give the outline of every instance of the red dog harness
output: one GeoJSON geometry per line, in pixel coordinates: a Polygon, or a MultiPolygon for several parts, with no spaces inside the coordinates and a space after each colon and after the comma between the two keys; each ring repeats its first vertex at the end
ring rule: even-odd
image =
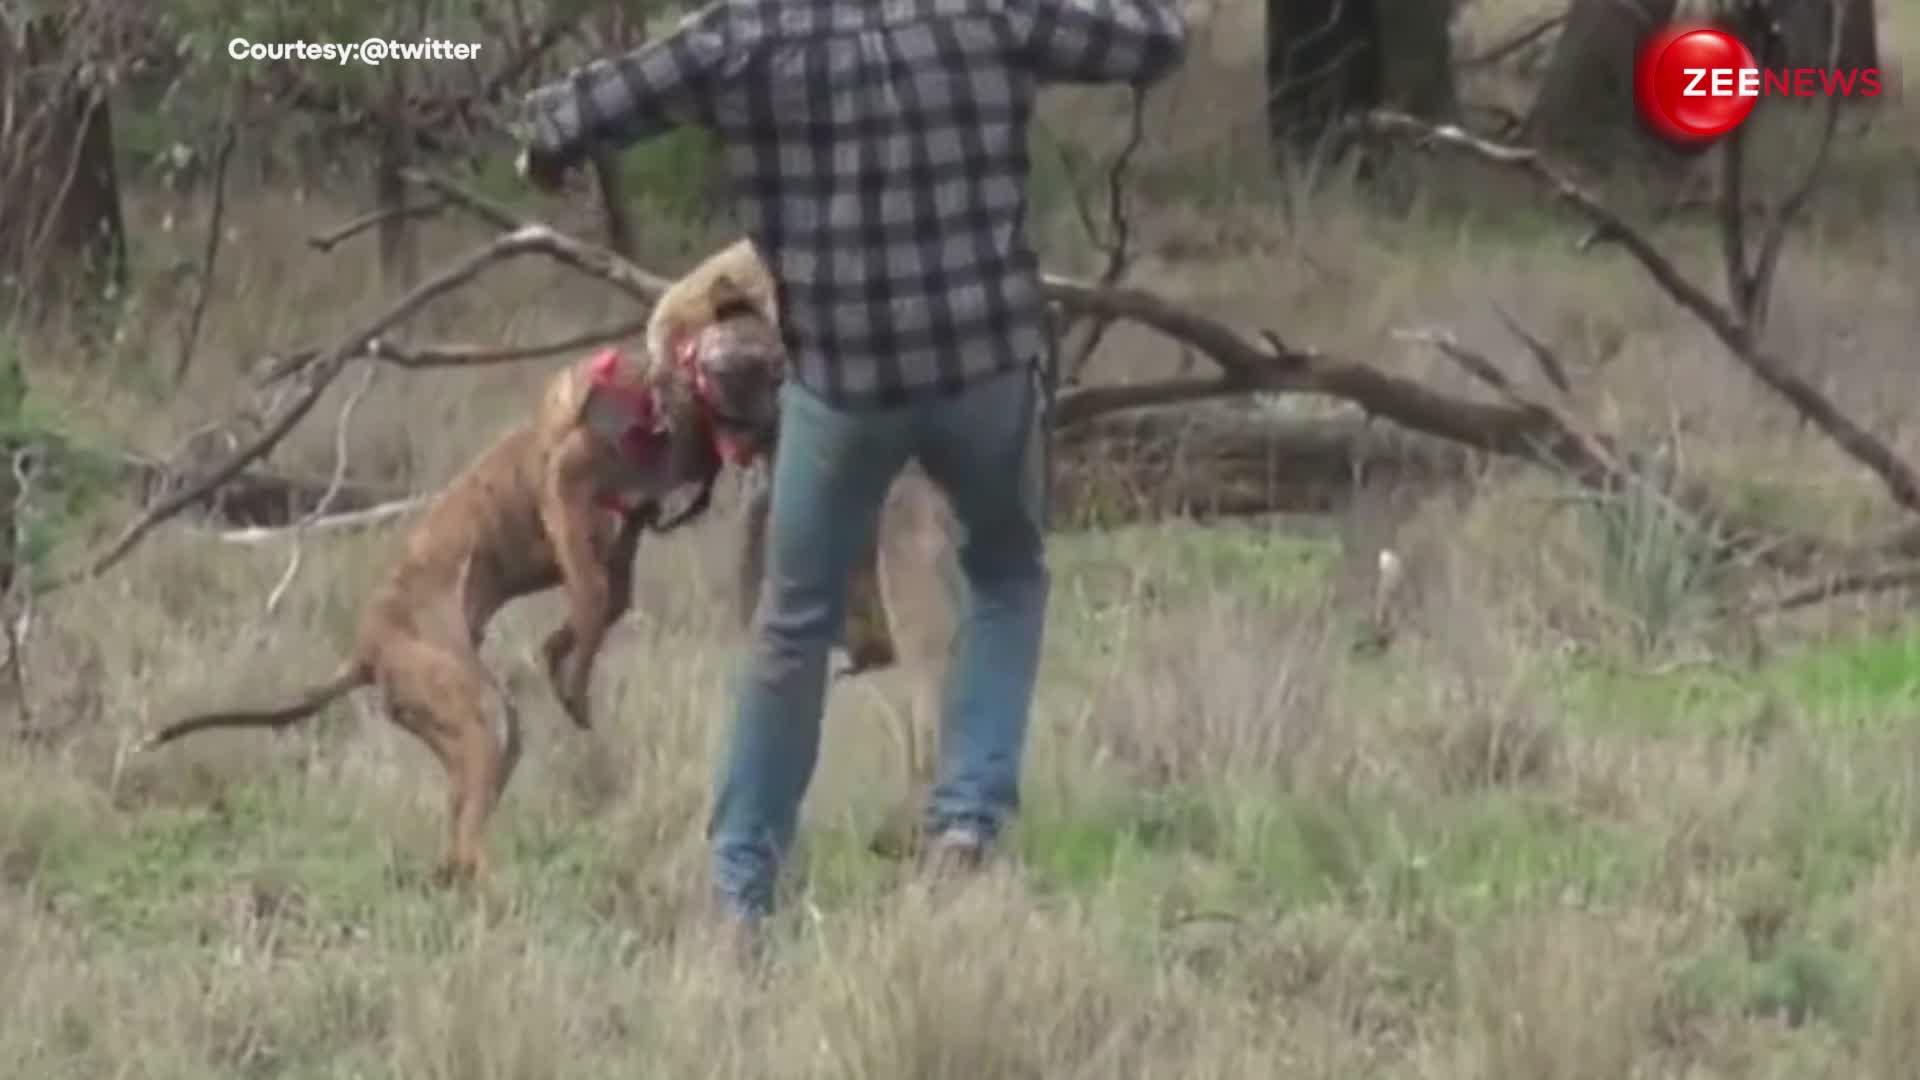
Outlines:
{"type": "MultiPolygon", "coordinates": [[[[588,381],[593,393],[613,407],[614,422],[601,430],[618,444],[629,463],[637,469],[643,469],[655,462],[668,449],[669,435],[662,424],[658,406],[651,388],[623,384],[618,377],[625,360],[619,349],[610,347],[591,357],[587,365],[588,381]]],[[[604,509],[624,514],[643,500],[639,497],[623,498],[620,492],[609,490],[598,493],[596,500],[604,509]]]]}
{"type": "MultiPolygon", "coordinates": [[[[589,420],[605,435],[617,443],[629,465],[637,471],[648,469],[668,450],[670,438],[652,388],[625,383],[619,377],[626,358],[617,348],[609,347],[594,355],[587,363],[588,383],[595,397],[609,405],[611,414],[596,411],[589,420]]],[[[739,467],[752,461],[756,453],[751,443],[741,441],[712,420],[714,393],[706,368],[698,362],[698,334],[685,334],[672,343],[673,360],[693,385],[700,421],[720,458],[739,467]]],[[[619,491],[609,490],[597,494],[596,502],[607,510],[624,515],[645,499],[644,495],[623,497],[619,491]]]]}

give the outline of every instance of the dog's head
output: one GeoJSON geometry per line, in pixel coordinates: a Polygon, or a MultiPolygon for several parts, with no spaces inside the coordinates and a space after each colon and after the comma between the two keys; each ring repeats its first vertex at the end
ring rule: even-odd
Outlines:
{"type": "Polygon", "coordinates": [[[732,464],[746,465],[770,450],[777,433],[780,391],[786,377],[787,355],[779,331],[773,279],[749,241],[742,240],[715,254],[673,285],[656,305],[647,330],[655,382],[688,393],[713,428],[719,451],[732,464]]]}
{"type": "Polygon", "coordinates": [[[732,464],[744,466],[770,452],[777,437],[780,411],[780,394],[786,375],[786,351],[778,331],[750,307],[720,308],[715,321],[686,335],[680,343],[682,361],[695,398],[713,429],[720,453],[732,464]]]}

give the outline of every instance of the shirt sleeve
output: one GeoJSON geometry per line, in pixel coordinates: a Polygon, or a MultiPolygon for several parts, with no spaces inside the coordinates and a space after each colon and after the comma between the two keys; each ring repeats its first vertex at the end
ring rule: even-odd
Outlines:
{"type": "Polygon", "coordinates": [[[687,17],[673,32],[622,56],[595,61],[527,94],[521,113],[530,130],[531,150],[547,158],[569,162],[579,160],[593,143],[623,146],[661,134],[674,127],[711,122],[713,90],[735,58],[725,0],[718,0],[687,17]]]}
{"type": "Polygon", "coordinates": [[[1184,58],[1188,23],[1176,0],[1007,0],[1005,11],[1018,47],[1029,67],[1044,81],[1083,83],[1122,82],[1141,85],[1160,79],[1184,58]]]}

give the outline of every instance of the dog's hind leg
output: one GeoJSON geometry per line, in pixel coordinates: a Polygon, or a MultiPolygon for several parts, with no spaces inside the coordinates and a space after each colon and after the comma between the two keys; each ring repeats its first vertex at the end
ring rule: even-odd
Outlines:
{"type": "Polygon", "coordinates": [[[495,702],[492,681],[476,655],[428,643],[411,643],[391,649],[386,685],[392,717],[431,749],[446,771],[449,787],[448,849],[436,877],[443,884],[466,883],[484,876],[487,868],[482,833],[521,752],[518,717],[510,702],[495,702]],[[498,731],[489,718],[489,705],[504,706],[498,731]]]}

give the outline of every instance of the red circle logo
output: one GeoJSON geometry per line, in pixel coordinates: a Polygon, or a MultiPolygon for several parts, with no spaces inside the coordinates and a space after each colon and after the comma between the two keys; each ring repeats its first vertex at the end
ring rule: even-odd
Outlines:
{"type": "Polygon", "coordinates": [[[1671,26],[1655,34],[1645,42],[1636,61],[1635,90],[1643,117],[1664,138],[1683,144],[1711,141],[1733,130],[1750,115],[1758,100],[1760,74],[1756,59],[1746,45],[1728,33],[1707,27],[1671,26]]]}

